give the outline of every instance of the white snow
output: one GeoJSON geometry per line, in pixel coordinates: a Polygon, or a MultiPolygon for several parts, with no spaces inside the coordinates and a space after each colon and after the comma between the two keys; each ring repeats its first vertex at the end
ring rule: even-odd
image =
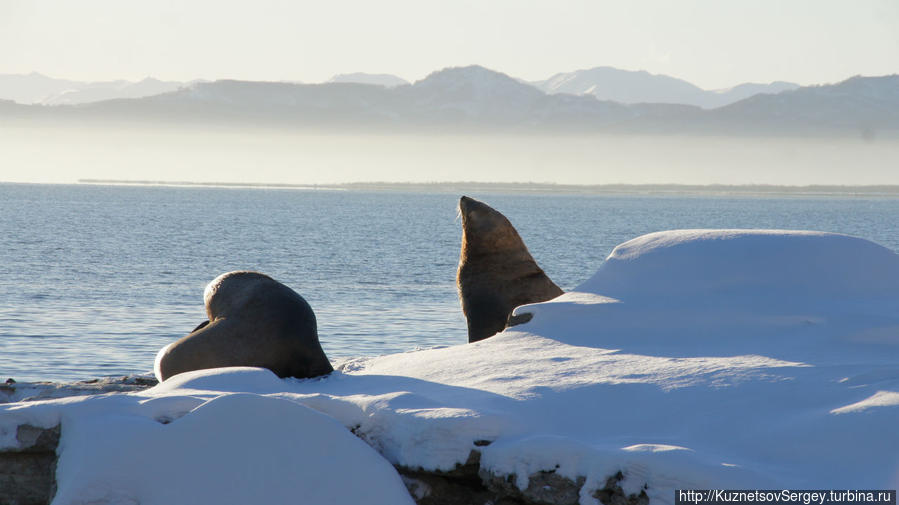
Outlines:
{"type": "Polygon", "coordinates": [[[652,234],[621,244],[590,280],[554,301],[517,308],[534,315],[532,321],[478,343],[339,362],[328,378],[283,381],[265,369],[234,368],[188,372],[145,391],[0,405],[0,447],[14,444],[16,424],[50,426],[62,420],[57,505],[116,498],[119,503],[240,503],[263,495],[266,503],[285,503],[297,496],[308,497],[306,503],[410,503],[402,482],[389,464],[445,470],[465,461],[473,448],[482,451],[481,467],[500,475],[514,475],[517,486],[526,488],[529,474],[548,469],[572,478],[586,476],[580,503],[597,504],[591,493],[620,470],[626,493],[646,488],[652,502],[672,503],[675,488],[897,488],[899,477],[899,255],[858,237],[810,232],[721,230],[687,230],[652,234]],[[350,428],[381,456],[352,435],[350,428]]]}

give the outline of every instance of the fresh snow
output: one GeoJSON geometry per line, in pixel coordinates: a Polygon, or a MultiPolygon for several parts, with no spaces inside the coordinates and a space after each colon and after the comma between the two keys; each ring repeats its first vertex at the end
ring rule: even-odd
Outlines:
{"type": "Polygon", "coordinates": [[[531,474],[547,469],[568,477],[586,476],[579,502],[597,504],[591,493],[621,470],[625,492],[647,491],[652,503],[672,503],[674,488],[897,488],[899,477],[899,255],[863,239],[827,233],[745,230],[682,230],[645,235],[618,246],[594,276],[573,291],[549,302],[519,307],[515,313],[532,312],[533,320],[478,343],[338,362],[334,373],[322,379],[282,380],[263,368],[232,368],[189,372],[144,391],[0,404],[0,447],[15,444],[15,425],[26,423],[48,427],[62,421],[56,505],[106,500],[115,503],[240,503],[264,496],[266,503],[284,503],[308,496],[306,503],[410,503],[393,465],[447,470],[465,461],[473,448],[482,452],[481,469],[512,477],[524,489],[531,474]]]}

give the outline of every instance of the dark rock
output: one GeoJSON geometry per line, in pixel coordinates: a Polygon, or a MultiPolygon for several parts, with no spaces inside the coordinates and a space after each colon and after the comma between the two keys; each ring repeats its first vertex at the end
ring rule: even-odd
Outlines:
{"type": "MultiPolygon", "coordinates": [[[[472,449],[466,462],[449,471],[428,471],[398,466],[398,470],[411,495],[418,505],[573,505],[579,504],[580,491],[586,481],[582,475],[574,480],[557,474],[555,470],[541,471],[529,476],[529,483],[525,490],[520,490],[515,483],[515,475],[497,475],[480,468],[480,452],[472,449]]],[[[637,496],[634,501],[625,502],[620,505],[648,505],[648,497],[642,502],[637,496]]],[[[613,496],[623,495],[617,484],[621,477],[613,476],[610,482],[617,487],[618,493],[613,496]]]]}
{"type": "MultiPolygon", "coordinates": [[[[465,464],[457,464],[454,469],[447,471],[428,471],[398,466],[398,470],[411,495],[418,505],[477,505],[491,503],[499,505],[494,499],[494,495],[484,486],[479,477],[480,452],[472,449],[465,464]]],[[[511,505],[517,502],[508,502],[511,505]]]]}
{"type": "Polygon", "coordinates": [[[521,505],[521,502],[513,501],[497,502],[495,495],[488,490],[477,480],[469,480],[453,478],[438,472],[419,472],[400,469],[400,473],[411,495],[418,505],[478,505],[491,503],[496,504],[521,505]]]}
{"type": "Polygon", "coordinates": [[[516,484],[514,476],[498,476],[486,471],[481,472],[481,477],[487,488],[499,496],[517,499],[526,504],[543,505],[578,505],[580,489],[585,484],[585,478],[581,476],[574,481],[566,477],[557,474],[554,470],[538,472],[529,476],[527,489],[521,491],[516,484]]]}
{"type": "Polygon", "coordinates": [[[58,425],[52,428],[41,428],[26,424],[18,426],[16,439],[18,443],[18,448],[20,451],[39,452],[55,452],[59,442],[60,432],[60,426],[58,425]]]}
{"type": "Polygon", "coordinates": [[[608,478],[606,482],[605,487],[594,492],[593,497],[596,498],[605,505],[649,505],[649,498],[645,491],[645,488],[638,493],[629,495],[625,495],[619,483],[623,478],[623,474],[619,471],[614,475],[608,478]]]}
{"type": "Polygon", "coordinates": [[[0,505],[48,505],[56,492],[55,474],[57,459],[56,450],[59,442],[60,432],[59,424],[52,428],[42,428],[29,425],[20,425],[17,430],[18,447],[0,450],[0,505]]]}
{"type": "Polygon", "coordinates": [[[134,385],[144,387],[153,387],[157,385],[159,381],[154,377],[136,376],[127,376],[122,378],[122,384],[134,385]]]}

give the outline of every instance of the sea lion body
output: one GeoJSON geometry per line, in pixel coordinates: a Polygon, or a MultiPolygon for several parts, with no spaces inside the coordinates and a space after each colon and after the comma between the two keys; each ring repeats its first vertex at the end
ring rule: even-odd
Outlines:
{"type": "Polygon", "coordinates": [[[160,350],[156,362],[155,372],[160,381],[185,371],[232,366],[256,366],[270,369],[280,377],[313,377],[329,373],[333,370],[319,343],[315,315],[306,301],[292,289],[263,274],[255,272],[238,271],[224,274],[209,283],[203,295],[209,320],[199,325],[193,332],[160,350]]]}
{"type": "Polygon", "coordinates": [[[474,342],[490,337],[506,328],[513,308],[521,305],[546,301],[561,295],[563,291],[549,279],[530,254],[516,230],[505,216],[482,202],[463,196],[460,200],[459,208],[462,218],[463,232],[459,266],[457,273],[457,285],[462,306],[468,325],[469,342],[474,342]]]}

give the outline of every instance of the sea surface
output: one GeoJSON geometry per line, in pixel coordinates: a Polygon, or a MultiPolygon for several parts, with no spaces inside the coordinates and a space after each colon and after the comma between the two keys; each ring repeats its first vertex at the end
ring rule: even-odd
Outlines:
{"type": "MultiPolygon", "coordinates": [[[[456,210],[459,194],[192,187],[0,184],[0,382],[9,376],[19,381],[67,381],[149,372],[158,349],[188,333],[205,318],[202,295],[205,284],[221,273],[242,268],[266,273],[300,293],[315,310],[322,346],[330,359],[377,355],[466,342],[466,328],[454,285],[462,229],[456,210]]],[[[469,194],[490,204],[511,219],[539,264],[566,291],[590,277],[617,244],[645,233],[676,228],[782,228],[840,232],[864,237],[899,252],[899,199],[878,197],[498,194],[469,194]]]]}

